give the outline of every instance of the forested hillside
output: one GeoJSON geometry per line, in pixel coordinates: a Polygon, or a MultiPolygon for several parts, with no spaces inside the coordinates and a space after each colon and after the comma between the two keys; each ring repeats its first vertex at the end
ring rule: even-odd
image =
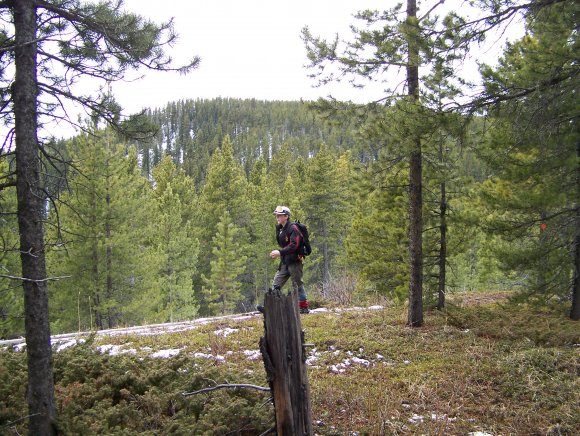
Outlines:
{"type": "Polygon", "coordinates": [[[160,129],[152,140],[138,143],[144,171],[148,172],[166,155],[171,156],[177,165],[181,165],[188,176],[193,178],[198,187],[205,178],[210,159],[215,149],[220,147],[225,135],[229,135],[233,143],[235,157],[242,165],[246,175],[250,174],[257,160],[262,159],[268,164],[284,144],[291,150],[292,158],[301,157],[305,159],[315,154],[323,143],[338,153],[354,149],[363,156],[366,151],[356,144],[354,137],[353,123],[330,124],[324,123],[302,102],[265,101],[220,98],[212,100],[189,100],[174,102],[163,108],[148,111],[148,118],[160,129]]]}
{"type": "MultiPolygon", "coordinates": [[[[445,305],[454,291],[503,291],[526,312],[580,320],[580,162],[578,28],[580,2],[568,0],[476,0],[450,11],[445,2],[408,0],[382,11],[356,11],[349,34],[328,41],[306,26],[301,34],[312,84],[348,83],[357,89],[371,83],[382,90],[362,105],[326,98],[312,103],[226,99],[177,101],[139,114],[127,115],[112,93],[111,83],[129,80],[129,71],[174,71],[186,74],[200,64],[199,56],[177,65],[168,52],[177,37],[171,21],[159,24],[123,9],[123,2],[41,1],[0,2],[0,122],[4,132],[0,161],[0,337],[26,336],[27,416],[10,416],[1,429],[27,418],[29,434],[55,434],[58,422],[55,398],[66,396],[59,373],[53,373],[51,333],[186,320],[202,316],[252,311],[270,285],[279,262],[267,256],[275,246],[273,208],[285,204],[309,228],[313,251],[304,264],[310,307],[380,302],[408,312],[403,336],[421,337],[426,316],[440,318],[443,337],[448,334],[448,321],[458,313],[445,305]],[[497,49],[489,65],[479,56],[484,40],[505,34],[516,24],[525,31],[497,49]],[[77,137],[56,140],[63,122],[76,127],[77,137]],[[478,73],[468,78],[462,69],[467,60],[478,59],[478,73]],[[83,109],[86,119],[74,119],[67,110],[68,103],[83,109]]],[[[559,433],[560,418],[528,427],[559,433]]],[[[372,322],[382,332],[388,332],[387,310],[372,322]]],[[[518,390],[527,384],[530,372],[519,373],[518,390]]],[[[475,359],[496,372],[485,353],[475,359]]],[[[500,396],[516,398],[509,382],[500,396]]],[[[500,336],[512,332],[507,317],[500,336]]],[[[380,416],[392,416],[396,407],[389,406],[380,416]]],[[[565,425],[573,429],[577,422],[571,414],[565,425]]],[[[555,358],[539,356],[551,369],[555,358]]],[[[537,337],[552,336],[550,324],[537,337]]],[[[494,397],[494,404],[505,404],[502,397],[494,397]]],[[[525,352],[516,366],[530,358],[525,352]]],[[[564,369],[574,368],[577,356],[564,369]]],[[[458,319],[454,326],[470,325],[458,319]]],[[[14,384],[19,392],[26,383],[14,384]]]]}
{"type": "MultiPolygon", "coordinates": [[[[273,210],[276,205],[288,205],[294,218],[309,225],[314,252],[305,262],[307,289],[313,302],[339,301],[343,304],[380,298],[396,301],[407,300],[413,267],[420,258],[424,305],[443,307],[446,293],[456,290],[513,290],[527,302],[567,305],[578,288],[578,145],[575,44],[569,37],[576,5],[565,2],[528,17],[528,35],[506,48],[497,68],[482,66],[485,90],[465,111],[444,110],[444,102],[459,95],[449,66],[455,57],[433,59],[434,67],[422,80],[421,99],[386,100],[363,106],[340,102],[290,102],[229,99],[181,100],[146,112],[148,123],[157,127],[150,138],[137,140],[100,126],[99,115],[86,122],[85,133],[69,140],[47,143],[42,152],[46,257],[50,284],[50,316],[53,332],[180,320],[197,316],[252,310],[269,286],[278,265],[266,255],[275,246],[273,210]],[[416,257],[409,237],[420,223],[421,258],[416,257]],[[418,151],[421,167],[414,167],[418,151]]],[[[2,291],[0,295],[1,335],[23,334],[23,305],[17,285],[20,273],[15,186],[9,182],[2,188],[2,291]]],[[[313,65],[323,62],[324,43],[305,33],[313,65]]],[[[14,158],[7,152],[0,163],[8,178],[14,171],[14,158]]],[[[362,60],[351,58],[344,72],[362,60]]],[[[372,24],[379,16],[359,16],[372,24]]]]}
{"type": "MultiPolygon", "coordinates": [[[[252,310],[271,281],[278,265],[266,255],[275,246],[273,208],[280,203],[290,206],[293,218],[309,224],[315,253],[306,260],[307,289],[315,301],[333,300],[352,303],[379,297],[404,301],[408,284],[407,237],[407,197],[404,162],[390,155],[382,138],[372,138],[353,121],[351,125],[324,120],[305,103],[221,99],[176,102],[148,114],[159,127],[157,135],[148,142],[125,142],[110,132],[79,136],[57,146],[74,164],[65,167],[67,185],[53,183],[60,173],[46,179],[60,203],[48,203],[49,270],[59,279],[52,284],[51,310],[53,331],[59,332],[188,319],[198,316],[252,310]]],[[[426,304],[435,304],[439,282],[438,198],[430,194],[443,179],[447,181],[447,264],[451,272],[446,278],[447,290],[516,289],[520,278],[517,269],[506,275],[496,256],[497,241],[477,223],[489,218],[475,193],[489,185],[491,169],[485,159],[479,139],[483,123],[476,117],[463,137],[454,141],[445,138],[446,161],[436,160],[442,139],[434,143],[433,158],[427,166],[429,184],[425,201],[426,304]]],[[[21,332],[17,289],[6,295],[4,335],[21,332]]],[[[17,260],[5,253],[6,264],[17,268],[17,260]]],[[[5,241],[15,232],[5,225],[5,241]]]]}
{"type": "MultiPolygon", "coordinates": [[[[48,202],[47,259],[51,276],[59,278],[51,285],[51,312],[53,332],[189,319],[196,316],[251,310],[269,286],[278,264],[266,255],[275,246],[273,210],[278,203],[290,206],[292,217],[308,224],[315,252],[306,261],[307,288],[313,301],[340,298],[362,300],[379,295],[393,300],[406,298],[406,220],[404,182],[396,182],[401,172],[384,170],[380,142],[362,135],[355,122],[348,124],[323,119],[305,103],[219,99],[175,102],[149,113],[150,119],[159,126],[155,138],[145,142],[124,141],[109,131],[94,131],[95,135],[82,135],[54,146],[61,156],[66,156],[71,163],[48,173],[46,184],[58,202],[48,202]]],[[[483,248],[470,237],[476,234],[460,211],[465,207],[458,200],[451,216],[461,235],[454,238],[455,228],[450,226],[450,251],[455,274],[448,277],[450,289],[507,288],[510,280],[493,282],[499,271],[486,265],[483,248]]],[[[458,192],[466,193],[485,171],[485,167],[467,146],[453,155],[458,192]]],[[[4,335],[19,334],[22,330],[17,288],[3,295],[4,335]]],[[[6,251],[5,266],[17,270],[17,257],[6,251]]],[[[14,232],[14,224],[3,226],[5,242],[14,232]]],[[[428,249],[436,250],[436,240],[432,240],[428,249]]]]}

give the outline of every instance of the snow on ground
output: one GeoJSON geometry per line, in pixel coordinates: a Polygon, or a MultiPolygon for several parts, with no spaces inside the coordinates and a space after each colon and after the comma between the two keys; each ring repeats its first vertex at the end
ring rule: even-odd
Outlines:
{"type": "MultiPolygon", "coordinates": [[[[59,335],[55,335],[51,337],[53,348],[57,353],[69,348],[84,344],[87,337],[94,333],[97,337],[114,337],[124,335],[134,335],[151,336],[185,331],[194,329],[200,326],[229,319],[238,321],[260,316],[258,312],[209,318],[202,318],[190,321],[104,330],[93,332],[83,332],[59,335]]],[[[355,351],[338,349],[334,346],[330,346],[327,350],[309,349],[305,364],[313,370],[329,371],[339,376],[350,371],[354,371],[379,365],[389,366],[408,365],[413,362],[406,360],[397,361],[376,353],[372,356],[367,356],[364,349],[360,348],[355,351]]],[[[97,352],[113,356],[127,354],[138,355],[155,359],[168,359],[187,352],[186,348],[154,350],[150,347],[141,347],[137,349],[131,346],[131,341],[120,345],[106,344],[95,347],[97,352]]],[[[243,350],[239,352],[227,351],[225,355],[206,353],[199,351],[189,351],[194,359],[211,360],[219,364],[225,363],[228,358],[241,354],[248,360],[253,361],[263,359],[260,350],[243,350]]],[[[434,421],[453,421],[457,418],[432,412],[428,418],[421,415],[414,414],[408,418],[408,422],[413,425],[419,425],[427,419],[434,421]]],[[[372,306],[365,309],[359,307],[336,309],[319,308],[310,311],[312,315],[319,313],[340,313],[353,311],[376,310],[382,310],[384,306],[372,306]]],[[[24,338],[0,341],[0,351],[5,351],[10,348],[15,352],[23,352],[26,346],[24,338]]],[[[224,337],[238,333],[239,329],[226,327],[213,331],[214,335],[224,337]]],[[[469,433],[469,436],[494,436],[484,432],[469,433]]]]}

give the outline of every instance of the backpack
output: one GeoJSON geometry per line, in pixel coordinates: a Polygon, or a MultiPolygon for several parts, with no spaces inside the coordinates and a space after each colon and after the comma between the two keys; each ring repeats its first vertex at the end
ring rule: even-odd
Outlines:
{"type": "Polygon", "coordinates": [[[311,246],[309,240],[309,233],[307,227],[299,221],[295,221],[291,223],[297,227],[302,236],[302,241],[301,246],[298,251],[301,255],[307,256],[310,255],[312,251],[311,246]]]}

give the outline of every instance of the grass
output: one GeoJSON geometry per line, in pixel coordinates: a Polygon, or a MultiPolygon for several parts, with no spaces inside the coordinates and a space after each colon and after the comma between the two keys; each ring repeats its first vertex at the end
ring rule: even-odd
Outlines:
{"type": "MultiPolygon", "coordinates": [[[[443,312],[425,312],[425,327],[417,329],[406,328],[404,308],[398,307],[376,310],[316,313],[301,317],[308,347],[308,370],[315,432],[320,435],[415,435],[463,435],[478,431],[496,435],[580,435],[579,323],[568,320],[564,314],[544,312],[528,308],[486,302],[478,305],[451,305],[443,312]]],[[[248,389],[230,389],[186,397],[180,394],[224,383],[245,383],[267,386],[262,360],[255,355],[263,328],[261,316],[242,321],[228,320],[205,325],[190,331],[152,336],[122,336],[93,339],[54,354],[57,405],[60,427],[64,434],[150,434],[260,434],[273,426],[273,409],[267,393],[248,389]],[[120,346],[126,353],[113,356],[95,351],[96,347],[103,344],[120,346]],[[179,348],[177,357],[151,358],[152,352],[179,348]],[[215,333],[226,328],[237,329],[226,337],[215,333]]],[[[0,351],[0,434],[26,433],[25,409],[25,353],[0,351]]]]}

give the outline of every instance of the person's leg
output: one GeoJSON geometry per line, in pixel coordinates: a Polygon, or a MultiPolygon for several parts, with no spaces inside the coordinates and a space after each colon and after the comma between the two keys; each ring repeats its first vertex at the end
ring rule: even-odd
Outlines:
{"type": "Polygon", "coordinates": [[[276,273],[273,280],[272,285],[272,289],[281,289],[291,275],[291,274],[287,265],[281,263],[280,267],[276,273]]]}
{"type": "Polygon", "coordinates": [[[307,295],[304,287],[303,278],[303,266],[302,262],[297,262],[292,264],[288,266],[292,280],[292,285],[295,292],[297,292],[298,296],[300,312],[303,313],[309,313],[309,304],[307,299],[307,295]]]}
{"type": "MultiPolygon", "coordinates": [[[[290,273],[286,264],[281,264],[279,268],[274,277],[272,284],[272,290],[276,289],[280,290],[287,281],[290,276],[290,273]]],[[[256,307],[257,310],[262,313],[264,312],[264,306],[259,303],[256,307]]]]}

